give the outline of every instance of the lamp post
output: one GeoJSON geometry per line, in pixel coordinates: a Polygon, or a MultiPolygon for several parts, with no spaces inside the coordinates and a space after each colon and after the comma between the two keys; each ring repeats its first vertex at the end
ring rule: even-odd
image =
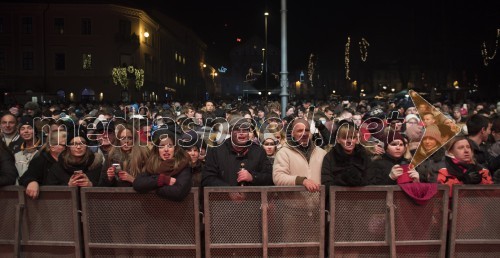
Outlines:
{"type": "Polygon", "coordinates": [[[265,89],[267,92],[268,88],[268,31],[267,27],[268,21],[267,23],[268,19],[267,20],[269,13],[267,12],[264,13],[265,19],[265,40],[264,55],[265,65],[264,63],[265,69],[265,89]]]}

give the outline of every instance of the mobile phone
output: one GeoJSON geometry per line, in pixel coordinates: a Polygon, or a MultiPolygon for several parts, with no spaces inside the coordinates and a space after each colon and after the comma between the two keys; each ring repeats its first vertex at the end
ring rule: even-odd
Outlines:
{"type": "Polygon", "coordinates": [[[121,172],[121,165],[118,163],[113,163],[112,165],[115,169],[115,174],[117,174],[120,170],[121,172]]]}
{"type": "Polygon", "coordinates": [[[83,174],[83,171],[81,170],[78,170],[74,171],[74,174],[83,174]]]}

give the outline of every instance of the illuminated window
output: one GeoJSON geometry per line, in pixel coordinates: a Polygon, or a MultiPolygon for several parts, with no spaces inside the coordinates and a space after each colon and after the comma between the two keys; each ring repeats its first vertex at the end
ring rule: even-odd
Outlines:
{"type": "Polygon", "coordinates": [[[89,53],[86,53],[82,54],[83,69],[86,70],[91,70],[92,68],[92,55],[89,53]]]}
{"type": "Polygon", "coordinates": [[[184,77],[182,80],[182,85],[185,86],[186,84],[186,80],[184,77]]]}
{"type": "Polygon", "coordinates": [[[186,60],[185,61],[185,57],[182,58],[182,63],[185,64],[186,60]]]}
{"type": "Polygon", "coordinates": [[[178,61],[178,54],[179,53],[175,52],[175,60],[178,61]]]}

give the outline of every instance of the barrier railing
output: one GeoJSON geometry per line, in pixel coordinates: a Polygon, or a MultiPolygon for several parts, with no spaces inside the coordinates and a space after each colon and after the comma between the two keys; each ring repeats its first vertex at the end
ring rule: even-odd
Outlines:
{"type": "Polygon", "coordinates": [[[448,214],[448,193],[449,189],[445,186],[439,186],[436,196],[423,205],[417,205],[397,186],[371,186],[358,188],[340,187],[330,187],[330,213],[331,217],[329,237],[329,257],[420,257],[445,257],[448,214]]]}
{"type": "Polygon", "coordinates": [[[9,238],[14,235],[13,243],[12,240],[1,241],[4,248],[0,251],[1,257],[40,257],[44,256],[49,257],[81,257],[81,237],[78,210],[79,201],[77,188],[62,187],[54,186],[44,186],[40,187],[39,197],[35,200],[28,198],[24,195],[24,188],[12,186],[2,188],[0,192],[0,199],[1,205],[0,218],[3,219],[1,233],[2,239],[9,238]]]}
{"type": "Polygon", "coordinates": [[[452,216],[450,238],[449,249],[450,257],[500,257],[500,185],[457,185],[453,187],[453,195],[452,216]]]}
{"type": "Polygon", "coordinates": [[[131,188],[81,188],[81,194],[83,227],[86,257],[201,257],[200,225],[198,188],[193,188],[188,196],[181,202],[170,201],[159,197],[154,193],[138,194],[131,188]]]}
{"type": "MultiPolygon", "coordinates": [[[[202,247],[208,257],[325,257],[325,187],[319,193],[308,193],[301,187],[208,187],[204,189],[204,211],[205,245],[201,241],[201,232],[198,188],[194,188],[183,202],[173,202],[158,197],[155,193],[139,194],[130,188],[84,188],[80,189],[67,187],[41,187],[38,199],[33,200],[25,196],[23,187],[11,186],[0,188],[0,257],[81,257],[84,249],[86,257],[146,256],[151,257],[202,257],[202,247]],[[80,203],[82,212],[83,234],[79,214],[80,203]]],[[[353,256],[358,257],[445,257],[446,253],[451,257],[500,257],[500,186],[457,186],[453,188],[452,218],[446,247],[448,223],[449,191],[448,186],[439,186],[437,195],[423,205],[417,205],[397,186],[374,186],[355,188],[331,187],[330,194],[329,257],[353,256]]]]}
{"type": "Polygon", "coordinates": [[[205,245],[205,254],[207,258],[214,257],[324,257],[325,211],[325,189],[323,185],[320,192],[312,193],[305,191],[304,187],[208,187],[204,189],[205,245]]]}

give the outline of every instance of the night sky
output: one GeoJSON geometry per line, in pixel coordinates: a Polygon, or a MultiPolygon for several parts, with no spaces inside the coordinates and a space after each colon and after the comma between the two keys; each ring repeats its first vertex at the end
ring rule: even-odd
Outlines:
{"type": "MultiPolygon", "coordinates": [[[[355,45],[364,36],[370,44],[368,60],[374,62],[386,62],[403,59],[410,63],[435,64],[461,69],[483,69],[481,53],[481,44],[485,40],[492,51],[495,41],[496,29],[500,27],[500,1],[469,1],[433,0],[411,1],[329,1],[310,0],[306,1],[287,1],[288,16],[289,70],[307,67],[308,55],[313,52],[319,55],[323,65],[329,67],[343,67],[344,47],[348,34],[355,45]]],[[[237,45],[236,38],[248,39],[255,35],[264,38],[264,13],[266,9],[271,13],[268,19],[269,44],[280,47],[280,0],[254,1],[191,1],[186,0],[160,4],[156,1],[147,3],[148,7],[162,9],[165,13],[194,30],[209,46],[209,57],[223,62],[228,61],[228,49],[237,45]]],[[[498,57],[490,63],[490,67],[499,68],[500,52],[498,57]]]]}

